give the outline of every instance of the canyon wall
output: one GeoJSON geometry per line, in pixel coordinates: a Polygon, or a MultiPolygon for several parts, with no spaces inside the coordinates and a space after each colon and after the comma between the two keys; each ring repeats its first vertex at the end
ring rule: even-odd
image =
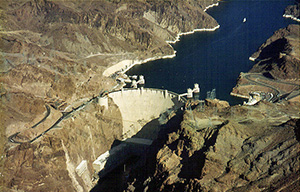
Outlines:
{"type": "Polygon", "coordinates": [[[249,96],[249,92],[254,91],[259,91],[272,93],[278,99],[284,98],[291,99],[295,101],[299,101],[300,71],[300,57],[299,59],[300,51],[299,46],[300,40],[299,33],[300,29],[300,25],[293,24],[288,26],[288,27],[277,30],[272,36],[264,42],[254,54],[249,59],[255,62],[251,70],[247,73],[241,73],[237,81],[237,85],[233,88],[232,93],[244,96],[249,96]]]}
{"type": "Polygon", "coordinates": [[[299,190],[299,148],[299,112],[299,102],[274,104],[266,102],[262,102],[255,106],[229,106],[227,102],[222,101],[216,100],[206,100],[204,106],[198,106],[193,110],[187,110],[184,115],[180,127],[176,128],[170,124],[168,136],[162,136],[154,142],[150,151],[147,165],[132,171],[128,180],[127,191],[141,191],[145,190],[152,191],[295,191],[299,190]]]}

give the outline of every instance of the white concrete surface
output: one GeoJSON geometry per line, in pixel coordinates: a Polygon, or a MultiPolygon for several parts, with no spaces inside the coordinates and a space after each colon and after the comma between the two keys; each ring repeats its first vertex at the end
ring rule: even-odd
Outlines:
{"type": "Polygon", "coordinates": [[[112,148],[111,150],[107,151],[98,157],[93,163],[93,167],[94,171],[98,173],[99,172],[105,168],[110,169],[108,168],[114,165],[117,165],[118,158],[121,158],[122,154],[124,154],[120,152],[125,149],[127,145],[124,143],[112,148]],[[109,160],[110,158],[110,162],[106,162],[109,160]],[[108,163],[109,165],[106,164],[108,163]]]}
{"type": "Polygon", "coordinates": [[[81,161],[81,162],[76,168],[76,173],[79,174],[77,175],[81,177],[83,173],[87,170],[87,160],[85,160],[81,161]]]}
{"type": "MultiPolygon", "coordinates": [[[[98,157],[93,163],[93,168],[96,173],[102,172],[101,174],[103,175],[121,164],[129,157],[134,154],[140,154],[144,153],[147,148],[152,144],[152,140],[140,138],[131,138],[124,140],[121,144],[107,151],[98,157]]],[[[81,171],[84,166],[80,164],[78,167],[78,171],[81,171]]],[[[76,170],[77,172],[77,167],[76,170]]]]}
{"type": "Polygon", "coordinates": [[[177,96],[169,93],[167,91],[163,90],[145,88],[143,89],[126,89],[122,91],[115,92],[109,93],[109,97],[111,97],[116,105],[118,106],[121,112],[123,124],[123,139],[129,138],[134,135],[147,123],[154,119],[158,118],[160,114],[164,112],[169,108],[176,108],[180,107],[178,102],[174,102],[177,98],[177,96]]]}
{"type": "Polygon", "coordinates": [[[103,75],[107,77],[111,75],[117,71],[122,70],[120,69],[125,69],[132,65],[133,65],[134,61],[135,60],[124,60],[106,69],[103,73],[103,75]]]}

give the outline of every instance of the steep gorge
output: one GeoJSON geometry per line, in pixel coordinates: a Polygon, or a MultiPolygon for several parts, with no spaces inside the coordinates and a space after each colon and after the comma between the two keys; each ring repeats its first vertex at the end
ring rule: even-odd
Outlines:
{"type": "Polygon", "coordinates": [[[252,106],[242,105],[231,106],[225,101],[206,99],[204,105],[197,105],[192,109],[186,109],[181,121],[180,126],[169,122],[167,134],[160,137],[153,145],[147,156],[148,160],[147,164],[132,171],[127,183],[127,191],[265,191],[299,191],[300,181],[299,175],[300,171],[299,120],[299,44],[299,25],[289,25],[288,27],[277,31],[249,58],[255,61],[253,68],[247,73],[241,73],[233,92],[241,96],[246,96],[252,91],[275,92],[276,103],[261,100],[260,102],[252,106]]]}

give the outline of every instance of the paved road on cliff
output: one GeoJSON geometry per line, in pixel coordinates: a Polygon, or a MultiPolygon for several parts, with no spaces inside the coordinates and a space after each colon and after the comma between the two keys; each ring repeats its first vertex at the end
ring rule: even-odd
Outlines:
{"type": "MultiPolygon", "coordinates": [[[[73,113],[76,111],[78,111],[83,108],[90,103],[99,97],[103,96],[103,94],[106,94],[110,92],[113,92],[117,86],[115,86],[109,91],[105,91],[101,90],[99,95],[97,96],[92,97],[91,99],[77,107],[72,110],[73,111],[68,112],[64,112],[62,116],[49,128],[34,138],[28,141],[24,142],[18,141],[14,139],[22,132],[18,132],[8,137],[8,141],[14,143],[18,144],[27,143],[31,143],[33,142],[44,135],[46,133],[54,128],[63,120],[68,117],[73,113]]],[[[46,105],[47,112],[44,118],[30,128],[34,128],[44,121],[46,120],[46,119],[50,114],[50,107],[46,105]]],[[[176,95],[178,95],[179,94],[169,91],[168,92],[168,93],[176,95]]],[[[183,101],[186,102],[186,99],[182,98],[183,101]]],[[[154,89],[157,90],[162,91],[159,89],[154,89]]]]}
{"type": "MultiPolygon", "coordinates": [[[[42,136],[49,131],[54,128],[63,120],[68,117],[73,113],[83,108],[83,107],[91,102],[97,98],[98,97],[94,97],[90,99],[90,100],[75,108],[72,111],[68,112],[64,112],[62,116],[49,128],[34,138],[26,142],[16,141],[15,138],[17,136],[21,133],[19,132],[18,132],[8,137],[8,141],[14,143],[20,144],[25,143],[31,143],[33,142],[42,136]]],[[[45,121],[48,116],[49,116],[50,112],[50,107],[46,105],[47,112],[44,118],[36,124],[30,128],[34,128],[44,121],[45,121]]],[[[100,94],[101,96],[103,92],[101,92],[100,94]]]]}
{"type": "Polygon", "coordinates": [[[50,114],[51,110],[49,106],[47,105],[45,105],[47,111],[46,114],[42,120],[41,120],[30,128],[35,128],[36,127],[41,123],[47,119],[47,118],[50,114]]]}
{"type": "MultiPolygon", "coordinates": [[[[258,81],[258,79],[265,79],[265,80],[274,82],[283,84],[296,86],[299,87],[299,85],[294,83],[286,82],[279,80],[275,80],[264,77],[263,75],[259,73],[254,73],[256,74],[244,74],[245,79],[249,80],[248,81],[253,83],[256,84],[267,87],[275,91],[276,95],[275,94],[272,100],[273,101],[274,101],[279,98],[280,95],[284,94],[277,88],[266,83],[258,81]],[[251,79],[251,77],[254,78],[252,77],[256,78],[255,80],[251,79]]],[[[300,94],[293,96],[294,97],[298,96],[300,94]]]]}

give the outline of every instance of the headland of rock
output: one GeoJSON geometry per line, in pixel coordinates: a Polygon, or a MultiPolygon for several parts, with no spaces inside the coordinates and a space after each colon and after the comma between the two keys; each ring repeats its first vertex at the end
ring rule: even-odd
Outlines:
{"type": "Polygon", "coordinates": [[[299,109],[299,102],[293,103],[284,102],[275,104],[267,102],[262,102],[255,106],[230,106],[227,102],[216,100],[206,100],[204,105],[199,105],[192,110],[185,110],[179,129],[170,122],[167,136],[162,136],[153,144],[148,157],[147,165],[132,171],[127,186],[127,191],[228,191],[278,191],[283,190],[292,191],[299,190],[299,123],[299,113],[295,112],[299,109]]]}
{"type": "Polygon", "coordinates": [[[273,100],[286,98],[287,99],[292,99],[295,101],[299,101],[300,71],[300,47],[299,49],[300,38],[299,33],[300,29],[300,25],[290,25],[287,27],[277,31],[249,58],[256,63],[248,73],[241,73],[237,81],[237,85],[233,88],[232,93],[234,95],[245,97],[249,96],[249,93],[255,91],[268,92],[273,94],[276,98],[273,100]]]}
{"type": "Polygon", "coordinates": [[[286,7],[283,17],[290,18],[296,21],[300,22],[300,15],[299,8],[300,4],[298,0],[298,3],[294,4],[296,5],[290,5],[287,7],[286,7]]]}

